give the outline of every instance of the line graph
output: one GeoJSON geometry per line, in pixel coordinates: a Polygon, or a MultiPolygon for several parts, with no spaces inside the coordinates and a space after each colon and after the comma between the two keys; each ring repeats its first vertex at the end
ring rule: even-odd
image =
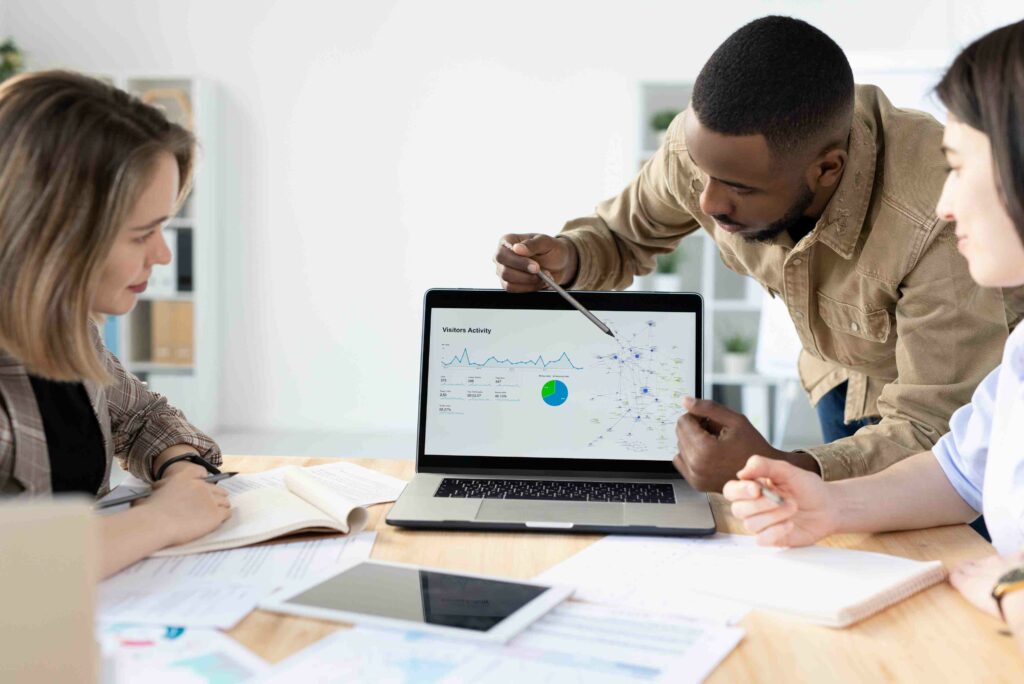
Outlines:
{"type": "MultiPolygon", "coordinates": [[[[583,371],[583,367],[575,365],[565,351],[552,361],[546,361],[542,354],[532,360],[514,361],[510,359],[499,359],[494,356],[490,356],[482,362],[475,362],[471,360],[467,347],[461,354],[453,357],[448,361],[440,361],[443,368],[461,367],[476,368],[485,368],[489,366],[508,367],[529,367],[546,369],[555,367],[564,361],[568,369],[583,371]]],[[[566,367],[559,367],[560,370],[566,367]]]]}

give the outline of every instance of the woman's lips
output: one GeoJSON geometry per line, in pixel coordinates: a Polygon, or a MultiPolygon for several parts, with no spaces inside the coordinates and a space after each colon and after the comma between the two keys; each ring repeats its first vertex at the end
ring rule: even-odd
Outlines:
{"type": "Polygon", "coordinates": [[[142,294],[146,289],[149,281],[145,281],[140,284],[130,286],[127,288],[137,294],[142,294]]]}

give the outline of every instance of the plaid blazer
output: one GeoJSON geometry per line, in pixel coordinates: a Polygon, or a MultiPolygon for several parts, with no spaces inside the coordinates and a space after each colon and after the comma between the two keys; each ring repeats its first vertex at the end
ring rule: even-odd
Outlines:
{"type": "MultiPolygon", "coordinates": [[[[147,482],[152,482],[151,466],[155,457],[168,447],[179,444],[190,445],[214,464],[221,464],[221,452],[212,439],[189,423],[179,410],[168,404],[166,398],[147,389],[146,384],[125,370],[117,358],[103,344],[98,331],[94,328],[94,337],[107,369],[114,381],[104,387],[88,381],[84,383],[103,436],[106,458],[106,469],[98,496],[105,494],[109,487],[110,468],[113,456],[119,457],[123,468],[147,482]]],[[[49,455],[41,415],[26,369],[17,359],[0,349],[0,495],[25,494],[48,494],[52,492],[49,455]]]]}

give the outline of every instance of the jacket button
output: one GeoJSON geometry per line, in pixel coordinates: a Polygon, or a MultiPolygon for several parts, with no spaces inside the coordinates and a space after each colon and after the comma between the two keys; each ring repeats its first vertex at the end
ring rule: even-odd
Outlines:
{"type": "Polygon", "coordinates": [[[802,259],[798,258],[796,258],[791,261],[791,265],[796,266],[800,266],[802,263],[802,259]]]}
{"type": "Polygon", "coordinates": [[[859,326],[856,322],[852,322],[850,326],[851,330],[854,332],[858,332],[859,330],[859,326]]]}

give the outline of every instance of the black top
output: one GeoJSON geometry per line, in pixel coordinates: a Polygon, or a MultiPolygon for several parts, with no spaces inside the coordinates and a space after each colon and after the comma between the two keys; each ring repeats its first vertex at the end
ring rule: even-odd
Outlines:
{"type": "Polygon", "coordinates": [[[101,486],[106,468],[106,457],[102,433],[83,383],[53,381],[28,375],[39,407],[48,448],[53,492],[80,492],[95,496],[101,486]]]}

